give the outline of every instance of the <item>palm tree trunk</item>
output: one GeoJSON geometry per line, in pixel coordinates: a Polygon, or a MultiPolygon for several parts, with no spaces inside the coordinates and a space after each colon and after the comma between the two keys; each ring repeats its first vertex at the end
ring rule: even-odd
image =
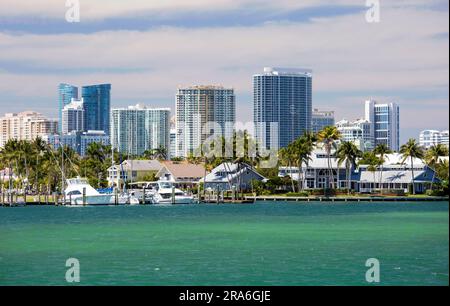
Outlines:
{"type": "Polygon", "coordinates": [[[415,186],[414,168],[413,158],[411,156],[411,165],[412,177],[412,181],[413,187],[412,185],[413,191],[413,195],[416,195],[415,186]]]}
{"type": "Polygon", "coordinates": [[[296,193],[295,192],[295,186],[293,178],[293,174],[291,164],[291,162],[289,162],[290,176],[291,178],[292,192],[296,193]]]}
{"type": "Polygon", "coordinates": [[[380,194],[383,195],[383,184],[382,180],[383,174],[383,169],[384,171],[383,165],[381,165],[380,178],[380,194]]]}
{"type": "Polygon", "coordinates": [[[347,194],[350,195],[350,166],[347,161],[346,173],[347,183],[347,194]]]}

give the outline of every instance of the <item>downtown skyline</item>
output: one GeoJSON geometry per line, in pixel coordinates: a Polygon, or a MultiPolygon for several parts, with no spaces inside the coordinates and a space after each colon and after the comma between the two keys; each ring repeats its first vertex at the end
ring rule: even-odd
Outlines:
{"type": "Polygon", "coordinates": [[[33,109],[49,117],[57,117],[55,86],[62,82],[73,84],[112,84],[111,107],[115,108],[142,103],[150,107],[169,107],[174,114],[176,87],[198,84],[218,84],[236,89],[237,122],[252,122],[252,76],[266,66],[285,67],[306,67],[314,70],[313,108],[336,110],[335,119],[357,120],[364,111],[363,102],[371,98],[380,102],[396,102],[401,108],[401,143],[412,137],[417,138],[422,129],[448,130],[448,1],[381,2],[381,23],[370,24],[365,21],[365,1],[338,1],[334,6],[328,1],[281,1],[275,5],[268,1],[259,1],[256,15],[254,1],[222,1],[214,8],[203,7],[200,0],[192,4],[171,1],[174,5],[161,5],[157,0],[152,6],[142,1],[130,1],[126,9],[112,4],[105,12],[98,7],[98,1],[81,2],[81,23],[68,24],[64,19],[65,7],[53,1],[47,1],[38,8],[16,9],[21,1],[11,1],[0,14],[0,45],[5,52],[0,53],[0,85],[2,112],[17,112],[33,109]],[[13,23],[5,14],[21,19],[13,23]],[[143,10],[137,17],[132,14],[139,10],[143,10]],[[207,18],[200,13],[208,9],[207,18]]]}

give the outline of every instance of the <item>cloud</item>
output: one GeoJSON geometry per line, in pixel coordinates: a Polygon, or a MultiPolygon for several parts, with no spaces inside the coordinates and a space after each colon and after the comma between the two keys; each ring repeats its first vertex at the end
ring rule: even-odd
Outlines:
{"type": "MultiPolygon", "coordinates": [[[[7,97],[32,101],[46,99],[45,105],[56,105],[56,87],[59,82],[70,82],[78,85],[109,82],[113,84],[113,106],[133,104],[137,100],[156,106],[160,103],[172,107],[177,86],[196,84],[221,84],[235,88],[238,96],[238,107],[251,118],[252,75],[261,72],[264,66],[306,67],[314,70],[314,99],[322,104],[350,114],[363,113],[352,109],[360,108],[365,98],[372,97],[400,102],[405,113],[403,124],[409,127],[419,121],[416,114],[421,114],[422,118],[448,118],[448,107],[438,105],[448,100],[449,48],[448,38],[449,12],[430,9],[430,5],[440,3],[439,1],[382,1],[382,21],[378,24],[367,24],[363,13],[312,19],[308,22],[290,22],[274,21],[263,25],[189,28],[165,26],[142,31],[106,31],[84,34],[39,35],[28,33],[0,33],[0,90],[3,94],[0,100],[2,106],[8,102],[7,97]],[[411,107],[415,113],[408,109],[411,95],[418,95],[411,107]]],[[[308,6],[324,6],[337,2],[320,0],[310,1],[237,1],[219,0],[213,7],[202,0],[194,1],[112,1],[103,13],[93,8],[92,19],[127,14],[139,10],[161,10],[169,12],[180,10],[216,10],[239,9],[260,4],[260,10],[276,5],[276,9],[290,10],[308,6]],[[123,3],[129,4],[128,8],[122,8],[123,3]]],[[[41,10],[43,15],[51,15],[55,1],[41,1],[42,8],[24,8],[24,12],[16,12],[21,16],[41,10]]],[[[12,12],[20,6],[21,1],[12,1],[6,10],[12,12]]],[[[338,1],[342,5],[361,5],[364,1],[338,1]]],[[[83,1],[82,5],[100,6],[101,1],[83,1]]],[[[433,120],[427,119],[420,124],[432,124],[433,120]]]]}
{"type": "MultiPolygon", "coordinates": [[[[171,14],[179,12],[205,12],[229,10],[241,10],[245,9],[279,11],[297,10],[314,7],[337,6],[365,6],[366,1],[362,0],[276,0],[278,1],[267,0],[166,0],[79,0],[80,4],[82,19],[86,21],[94,21],[109,18],[114,18],[133,15],[152,14],[171,14]]],[[[55,18],[64,18],[66,10],[66,0],[40,0],[31,2],[23,0],[2,0],[2,8],[0,11],[0,16],[17,17],[30,16],[34,17],[55,18]]],[[[429,0],[425,1],[417,0],[397,0],[395,1],[382,1],[382,6],[386,8],[399,7],[429,7],[442,3],[442,0],[429,0]]]]}

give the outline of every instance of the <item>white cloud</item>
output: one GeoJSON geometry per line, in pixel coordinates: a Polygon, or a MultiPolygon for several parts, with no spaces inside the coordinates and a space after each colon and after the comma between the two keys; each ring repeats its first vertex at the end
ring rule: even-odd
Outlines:
{"type": "MultiPolygon", "coordinates": [[[[148,13],[156,13],[165,14],[190,11],[199,11],[203,12],[214,11],[244,9],[251,6],[254,9],[269,9],[273,11],[278,11],[299,9],[311,7],[328,6],[365,6],[366,0],[279,0],[275,1],[271,0],[125,0],[79,0],[80,2],[82,20],[97,20],[107,18],[148,13]]],[[[0,16],[28,16],[52,18],[64,18],[66,8],[65,6],[66,0],[33,0],[31,3],[27,0],[1,0],[0,16]]],[[[428,6],[443,2],[441,0],[390,0],[381,2],[383,7],[389,8],[394,7],[407,7],[428,6]]]]}
{"type": "MultiPolygon", "coordinates": [[[[419,1],[409,2],[407,8],[400,2],[383,10],[381,24],[367,24],[363,14],[317,19],[309,23],[270,23],[263,26],[189,29],[170,27],[140,32],[136,31],[111,31],[87,34],[35,35],[31,34],[15,35],[0,32],[0,62],[30,67],[37,73],[21,72],[8,72],[9,67],[0,67],[0,92],[33,100],[37,94],[50,99],[54,98],[57,84],[64,81],[80,85],[92,83],[109,82],[113,84],[113,104],[127,105],[129,100],[141,99],[147,103],[157,103],[162,96],[172,101],[177,85],[219,83],[236,88],[238,96],[251,96],[251,75],[260,72],[264,66],[308,67],[314,69],[314,93],[333,92],[366,92],[369,97],[373,92],[387,91],[408,92],[413,91],[448,91],[449,55],[448,32],[449,14],[410,6],[412,2],[419,6],[419,1]],[[128,69],[132,71],[123,73],[106,73],[102,71],[128,69]],[[89,71],[85,73],[71,73],[76,70],[89,71]],[[51,73],[56,68],[58,73],[51,73]]],[[[426,118],[434,118],[425,114],[435,114],[438,107],[429,110],[426,103],[441,103],[442,98],[432,100],[418,99],[415,110],[426,118]]],[[[253,1],[241,1],[237,4],[222,0],[217,5],[229,6],[247,4],[253,1]]],[[[286,9],[299,2],[286,0],[282,3],[286,9]]],[[[342,101],[332,100],[330,106],[338,108],[342,101]]],[[[391,98],[401,101],[407,107],[407,100],[397,96],[391,98]]],[[[418,121],[413,115],[404,118],[410,122],[418,121]]],[[[145,1],[156,7],[161,2],[145,1]]],[[[202,0],[188,2],[201,6],[202,0]]],[[[134,1],[132,7],[137,7],[136,2],[144,5],[144,1],[134,1]]],[[[316,5],[330,2],[317,0],[316,5]]],[[[448,117],[448,106],[443,114],[448,117]]],[[[362,1],[344,1],[348,3],[362,1]]]]}

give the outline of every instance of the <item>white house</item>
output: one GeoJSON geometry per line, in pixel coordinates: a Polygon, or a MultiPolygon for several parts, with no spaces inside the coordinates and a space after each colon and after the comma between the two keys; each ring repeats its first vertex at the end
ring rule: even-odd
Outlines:
{"type": "MultiPolygon", "coordinates": [[[[358,192],[370,192],[375,189],[397,190],[407,192],[409,187],[412,183],[411,158],[404,160],[401,154],[396,153],[386,155],[384,165],[375,171],[369,171],[369,166],[365,165],[361,165],[351,169],[350,178],[350,184],[352,189],[358,192]]],[[[279,167],[279,177],[291,176],[294,180],[299,180],[299,172],[305,183],[305,189],[322,189],[331,186],[326,183],[330,178],[328,167],[328,161],[326,153],[322,150],[318,149],[313,152],[311,159],[308,165],[303,164],[301,170],[295,167],[279,167]]],[[[420,159],[413,159],[415,188],[417,192],[421,193],[427,190],[433,181],[440,182],[435,176],[434,171],[430,168],[420,159]]],[[[332,154],[331,165],[335,186],[341,188],[347,188],[346,167],[344,162],[339,166],[337,160],[332,154]]]]}

